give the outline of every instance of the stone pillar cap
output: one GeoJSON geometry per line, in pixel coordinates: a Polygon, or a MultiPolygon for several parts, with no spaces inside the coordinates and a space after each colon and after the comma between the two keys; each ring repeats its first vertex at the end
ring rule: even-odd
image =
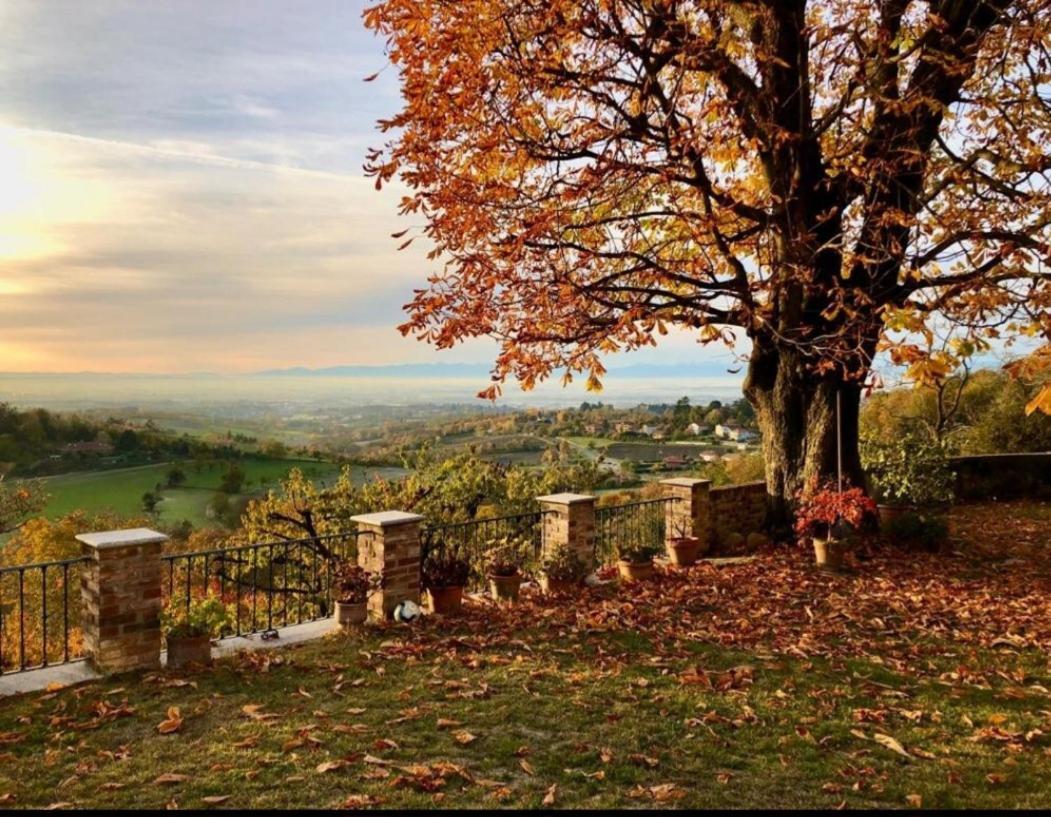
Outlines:
{"type": "Polygon", "coordinates": [[[583,494],[569,493],[560,493],[537,497],[537,502],[544,502],[554,504],[570,505],[595,500],[596,496],[583,494]]]}
{"type": "Polygon", "coordinates": [[[675,478],[669,478],[660,480],[660,484],[684,487],[692,487],[699,484],[711,483],[711,479],[705,479],[682,477],[677,477],[675,478]]]}
{"type": "Polygon", "coordinates": [[[384,511],[373,513],[363,514],[352,516],[351,521],[361,524],[382,527],[398,525],[421,521],[425,518],[422,515],[400,511],[384,511]]]}
{"type": "Polygon", "coordinates": [[[98,549],[147,544],[162,543],[169,540],[168,535],[146,528],[129,529],[79,534],[75,538],[87,546],[98,549]]]}

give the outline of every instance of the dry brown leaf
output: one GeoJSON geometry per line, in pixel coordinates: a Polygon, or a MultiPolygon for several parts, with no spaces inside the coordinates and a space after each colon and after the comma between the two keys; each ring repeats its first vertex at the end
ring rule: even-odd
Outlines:
{"type": "Polygon", "coordinates": [[[911,758],[911,756],[902,744],[897,740],[891,736],[883,733],[874,733],[873,738],[877,743],[906,758],[911,758]]]}
{"type": "Polygon", "coordinates": [[[183,719],[181,715],[179,707],[173,706],[168,708],[167,713],[167,719],[161,722],[156,728],[159,733],[163,735],[172,734],[179,732],[183,725],[183,719]]]}
{"type": "Polygon", "coordinates": [[[172,785],[182,783],[190,779],[188,775],[173,773],[166,773],[160,775],[153,781],[155,785],[172,785]]]}

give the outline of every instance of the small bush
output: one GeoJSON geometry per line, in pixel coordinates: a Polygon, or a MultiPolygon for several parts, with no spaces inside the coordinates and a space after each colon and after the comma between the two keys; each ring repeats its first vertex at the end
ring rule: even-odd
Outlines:
{"type": "Polygon", "coordinates": [[[380,577],[364,569],[350,561],[343,561],[338,564],[334,577],[334,588],[337,602],[344,604],[358,604],[366,602],[373,591],[378,589],[380,577]]]}
{"type": "Polygon", "coordinates": [[[912,512],[906,512],[895,518],[883,526],[883,532],[888,539],[895,544],[917,550],[936,551],[948,537],[948,526],[944,520],[936,516],[912,512]]]}
{"type": "Polygon", "coordinates": [[[559,547],[545,557],[541,566],[542,571],[548,578],[560,581],[580,581],[588,574],[588,567],[568,547],[559,547]]]}
{"type": "Polygon", "coordinates": [[[181,600],[172,600],[161,615],[161,627],[164,634],[169,637],[184,638],[207,635],[211,638],[219,637],[230,625],[231,616],[225,604],[217,596],[209,595],[203,598],[192,599],[188,607],[181,600]]]}
{"type": "Polygon", "coordinates": [[[913,434],[904,436],[890,443],[868,440],[863,440],[860,450],[863,466],[880,501],[888,504],[929,505],[950,502],[954,496],[955,476],[943,447],[926,436],[913,434]]]}
{"type": "Polygon", "coordinates": [[[422,570],[422,584],[425,589],[449,587],[463,587],[467,585],[470,572],[469,563],[464,559],[452,553],[441,551],[427,556],[423,563],[422,570]]]}
{"type": "Polygon", "coordinates": [[[652,561],[654,557],[663,551],[662,547],[652,544],[647,544],[635,543],[633,544],[624,544],[618,546],[618,555],[620,559],[634,564],[639,564],[652,561]]]}

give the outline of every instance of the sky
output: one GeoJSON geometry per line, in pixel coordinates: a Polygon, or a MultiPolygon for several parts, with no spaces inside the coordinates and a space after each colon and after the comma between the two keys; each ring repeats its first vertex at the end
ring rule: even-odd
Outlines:
{"type": "MultiPolygon", "coordinates": [[[[443,353],[396,333],[402,306],[435,268],[421,240],[400,253],[391,233],[416,225],[396,214],[403,190],[392,184],[379,193],[361,171],[366,150],[382,142],[375,121],[398,109],[397,77],[384,58],[383,44],[361,26],[362,0],[0,0],[0,371],[245,372],[288,366],[491,361],[494,346],[480,340],[443,353]]],[[[702,351],[691,338],[680,335],[614,364],[731,359],[724,350],[702,351]]]]}

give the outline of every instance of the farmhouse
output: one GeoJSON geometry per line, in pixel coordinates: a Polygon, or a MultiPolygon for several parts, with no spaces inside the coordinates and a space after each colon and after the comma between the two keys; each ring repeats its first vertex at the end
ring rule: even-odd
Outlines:
{"type": "Polygon", "coordinates": [[[720,424],[715,426],[715,436],[721,438],[743,443],[756,440],[758,436],[755,431],[735,425],[730,425],[720,424]]]}

